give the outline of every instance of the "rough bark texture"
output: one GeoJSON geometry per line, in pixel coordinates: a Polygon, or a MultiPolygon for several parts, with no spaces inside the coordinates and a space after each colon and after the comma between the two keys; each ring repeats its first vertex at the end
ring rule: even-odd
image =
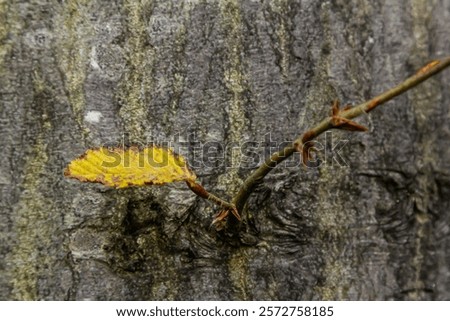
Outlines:
{"type": "MultiPolygon", "coordinates": [[[[246,141],[267,142],[267,132],[276,143],[295,139],[302,131],[328,114],[332,100],[339,97],[343,103],[360,103],[411,75],[428,60],[450,54],[450,2],[446,0],[380,1],[363,0],[345,1],[176,1],[86,1],[31,1],[1,0],[0,5],[0,149],[2,153],[0,168],[0,299],[83,300],[241,299],[245,300],[374,299],[450,299],[450,158],[449,141],[450,71],[445,71],[359,121],[370,128],[369,134],[333,132],[333,139],[349,139],[341,153],[348,166],[339,166],[328,159],[320,167],[306,170],[300,166],[281,166],[271,173],[251,197],[243,225],[219,233],[209,227],[217,207],[197,198],[183,185],[115,190],[65,179],[61,173],[69,161],[91,146],[120,143],[124,136],[129,142],[172,141],[176,139],[221,142],[230,146],[246,141]]],[[[227,151],[229,157],[204,164],[193,164],[203,186],[229,200],[251,168],[237,168],[238,154],[227,151]]],[[[183,153],[192,158],[195,145],[191,144],[183,153]]]]}

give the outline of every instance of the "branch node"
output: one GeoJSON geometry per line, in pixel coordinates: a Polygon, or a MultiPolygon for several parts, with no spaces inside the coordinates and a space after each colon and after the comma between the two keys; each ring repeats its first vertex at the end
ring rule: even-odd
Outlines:
{"type": "Polygon", "coordinates": [[[330,122],[334,128],[351,131],[369,131],[366,127],[359,124],[341,116],[341,111],[343,111],[351,109],[351,105],[346,105],[343,110],[340,110],[340,108],[339,101],[336,99],[333,104],[331,110],[331,114],[332,114],[330,122]]]}

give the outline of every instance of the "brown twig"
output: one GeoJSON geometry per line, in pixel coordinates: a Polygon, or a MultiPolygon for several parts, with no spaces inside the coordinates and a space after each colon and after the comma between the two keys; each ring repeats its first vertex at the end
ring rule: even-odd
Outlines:
{"type": "MultiPolygon", "coordinates": [[[[232,200],[238,212],[241,213],[246,203],[248,198],[255,188],[274,167],[290,156],[296,151],[302,152],[303,156],[303,162],[306,163],[308,156],[307,149],[312,148],[312,140],[324,132],[330,129],[335,128],[347,130],[365,130],[364,127],[349,120],[369,112],[378,106],[388,101],[410,89],[416,86],[430,77],[438,73],[450,65],[450,56],[440,60],[435,60],[422,67],[418,72],[395,87],[367,101],[352,108],[345,108],[340,111],[336,101],[333,107],[332,117],[328,117],[296,139],[292,145],[284,148],[273,154],[257,169],[246,179],[238,192],[232,200]]],[[[226,218],[226,215],[219,215],[215,221],[220,217],[220,220],[226,218]]]]}

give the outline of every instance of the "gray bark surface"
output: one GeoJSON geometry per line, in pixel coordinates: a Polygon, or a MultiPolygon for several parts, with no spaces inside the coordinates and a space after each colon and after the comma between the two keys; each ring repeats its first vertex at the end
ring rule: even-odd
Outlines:
{"type": "MultiPolygon", "coordinates": [[[[450,89],[450,74],[447,70],[357,121],[371,128],[368,134],[333,131],[333,142],[320,138],[321,145],[334,145],[339,138],[349,140],[340,153],[348,166],[341,166],[321,152],[322,166],[306,169],[291,161],[274,170],[251,196],[244,223],[220,232],[209,227],[219,208],[193,195],[184,184],[117,190],[67,179],[62,175],[66,164],[90,147],[108,144],[180,141],[217,142],[235,147],[245,141],[267,142],[268,133],[276,144],[294,140],[299,134],[328,115],[331,102],[338,97],[342,103],[360,103],[402,81],[429,60],[450,54],[450,2],[446,0],[380,1],[359,0],[349,1],[193,1],[100,1],[0,1],[0,196],[0,300],[353,300],[450,299],[450,89]]],[[[236,167],[238,157],[228,149],[225,159],[192,164],[204,187],[229,200],[252,168],[236,167]]],[[[182,152],[192,163],[195,144],[186,144],[182,152]]]]}

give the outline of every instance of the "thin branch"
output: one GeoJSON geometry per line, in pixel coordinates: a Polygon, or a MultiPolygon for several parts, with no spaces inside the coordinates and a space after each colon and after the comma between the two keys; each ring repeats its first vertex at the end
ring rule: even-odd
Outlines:
{"type": "MultiPolygon", "coordinates": [[[[358,129],[355,124],[349,120],[371,111],[380,105],[416,86],[430,77],[438,73],[450,65],[450,56],[440,60],[434,60],[422,68],[415,74],[397,86],[379,95],[374,98],[352,108],[339,111],[337,115],[335,110],[338,105],[333,107],[333,115],[328,117],[296,139],[292,145],[284,148],[273,154],[257,169],[247,178],[232,201],[235,205],[238,212],[241,213],[246,203],[248,198],[255,188],[273,168],[290,156],[296,151],[303,152],[303,156],[308,155],[304,151],[310,147],[313,139],[329,129],[342,127],[342,122],[346,123],[346,127],[341,129],[354,130],[364,130],[362,126],[358,129]],[[339,118],[339,122],[335,121],[339,118]]],[[[308,159],[302,159],[305,163],[308,159]]]]}

